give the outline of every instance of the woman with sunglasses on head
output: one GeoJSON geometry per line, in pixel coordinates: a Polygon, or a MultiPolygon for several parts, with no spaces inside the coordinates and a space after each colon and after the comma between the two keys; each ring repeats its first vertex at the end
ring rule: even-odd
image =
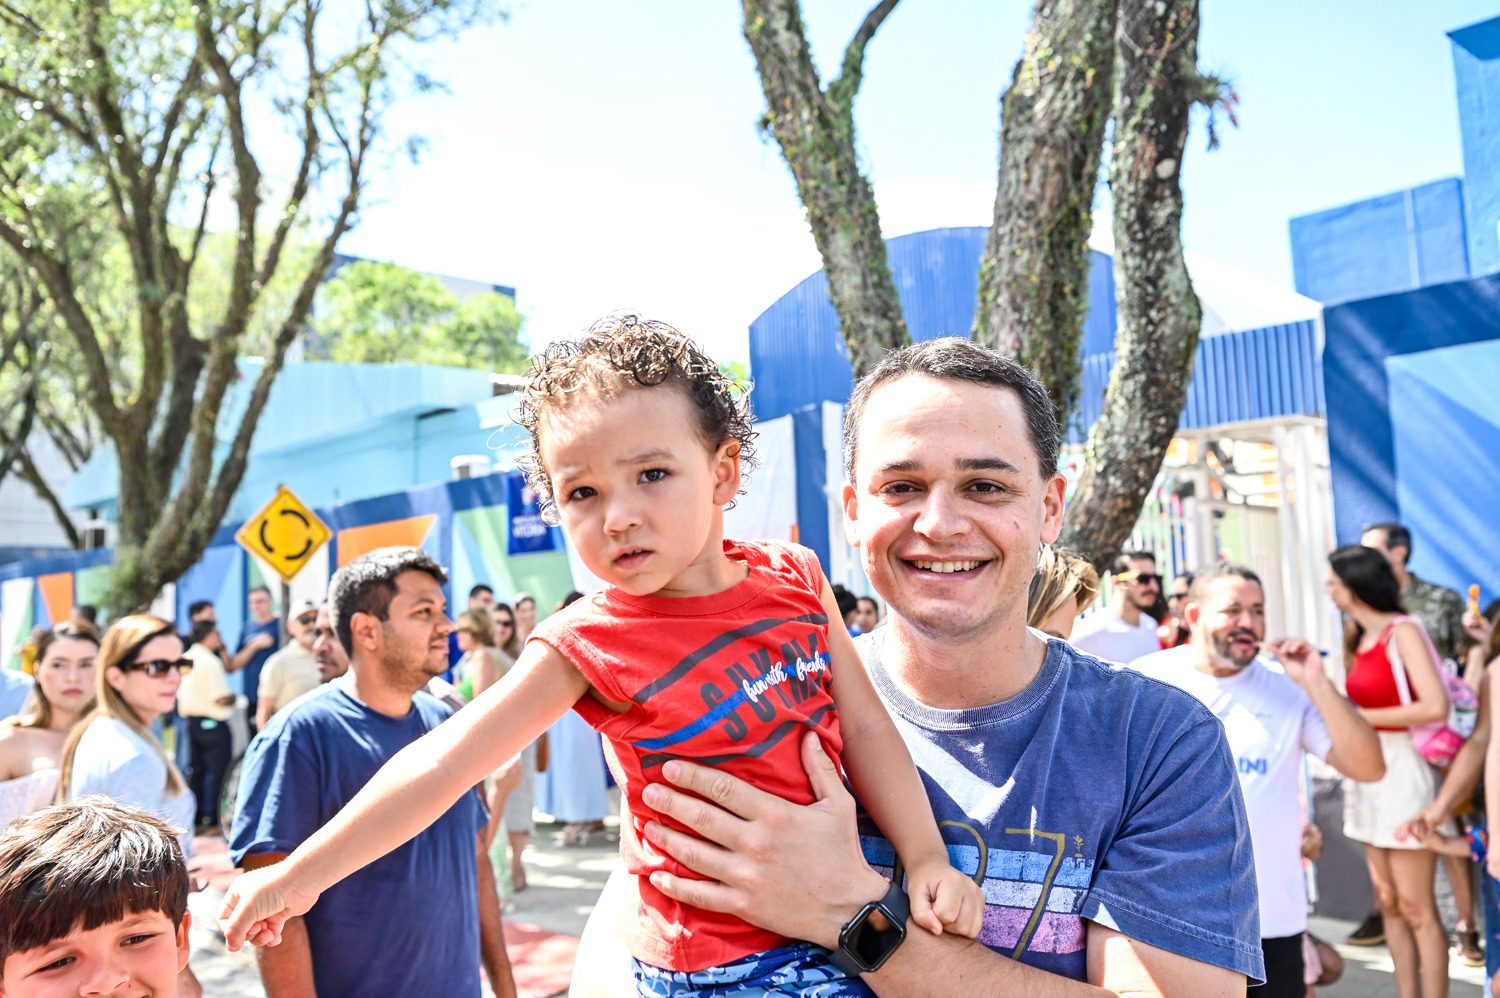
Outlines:
{"type": "MultiPolygon", "coordinates": [[[[1346,837],[1363,843],[1401,998],[1444,998],[1448,993],[1448,941],[1437,911],[1433,887],[1435,856],[1422,842],[1396,833],[1409,817],[1435,801],[1438,781],[1413,742],[1411,727],[1447,719],[1449,705],[1436,653],[1420,622],[1405,613],[1398,583],[1384,554],[1367,546],[1347,545],[1332,552],[1326,586],[1332,602],[1347,616],[1345,643],[1347,696],[1377,732],[1386,764],[1386,776],[1374,783],[1345,782],[1343,827],[1346,837]]],[[[1451,834],[1451,825],[1436,831],[1451,834]]]]}
{"type": "Polygon", "coordinates": [[[17,716],[0,725],[0,827],[33,810],[51,803],[57,792],[65,739],[92,704],[95,693],[95,660],[100,646],[97,631],[86,625],[65,622],[39,635],[36,680],[29,698],[17,716]]]}
{"type": "Polygon", "coordinates": [[[172,623],[142,613],[118,619],[104,634],[96,662],[96,704],[71,733],[64,749],[61,767],[62,796],[69,799],[96,792],[149,811],[181,831],[178,838],[185,857],[190,855],[195,803],[183,776],[149,730],[154,721],[173,707],[181,679],[193,666],[172,623]]]}

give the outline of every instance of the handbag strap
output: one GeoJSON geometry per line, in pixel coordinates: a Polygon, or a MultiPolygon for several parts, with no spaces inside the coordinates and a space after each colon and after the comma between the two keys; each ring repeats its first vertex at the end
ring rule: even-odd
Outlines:
{"type": "Polygon", "coordinates": [[[1408,617],[1397,617],[1388,624],[1382,633],[1379,642],[1385,649],[1401,705],[1410,705],[1413,701],[1408,678],[1394,635],[1396,624],[1412,619],[1408,617]]]}

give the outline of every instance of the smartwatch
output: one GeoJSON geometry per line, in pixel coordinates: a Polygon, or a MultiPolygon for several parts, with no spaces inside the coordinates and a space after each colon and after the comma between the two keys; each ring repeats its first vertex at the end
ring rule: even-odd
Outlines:
{"type": "Polygon", "coordinates": [[[841,928],[837,947],[832,953],[832,962],[852,977],[878,970],[906,937],[906,924],[909,914],[909,900],[906,892],[898,882],[893,882],[883,897],[867,904],[841,928]],[[884,929],[877,929],[870,919],[875,912],[880,913],[888,923],[884,929]]]}

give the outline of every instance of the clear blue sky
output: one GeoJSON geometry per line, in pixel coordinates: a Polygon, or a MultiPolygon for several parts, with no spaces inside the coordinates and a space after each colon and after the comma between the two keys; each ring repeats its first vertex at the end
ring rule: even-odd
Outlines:
{"type": "MultiPolygon", "coordinates": [[[[515,285],[533,343],[571,334],[608,309],[629,307],[676,323],[724,359],[744,359],[748,321],[820,264],[780,151],[757,133],[762,97],[734,0],[517,0],[508,21],[431,49],[426,59],[452,92],[408,101],[390,114],[392,128],[420,131],[429,145],[419,164],[392,163],[373,178],[360,224],[342,249],[423,269],[515,285]]],[[[1221,148],[1208,153],[1200,115],[1185,158],[1185,242],[1190,249],[1290,289],[1289,217],[1462,172],[1448,30],[1500,15],[1500,0],[1309,0],[1255,3],[1203,0],[1200,65],[1231,77],[1241,98],[1237,131],[1221,119],[1221,148]]],[[[855,119],[864,166],[874,181],[887,236],[947,224],[989,224],[997,166],[998,100],[1020,52],[1031,6],[962,0],[904,0],[870,47],[855,119]]],[[[812,42],[821,66],[832,67],[867,7],[865,0],[804,0],[812,42]]]]}

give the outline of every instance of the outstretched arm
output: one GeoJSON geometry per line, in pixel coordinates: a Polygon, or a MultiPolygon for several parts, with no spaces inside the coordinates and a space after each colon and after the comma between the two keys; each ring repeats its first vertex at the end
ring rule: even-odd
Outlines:
{"type": "Polygon", "coordinates": [[[883,834],[889,839],[907,872],[913,921],[935,933],[950,931],[973,939],[980,930],[983,914],[983,896],[971,879],[952,867],[926,795],[912,759],[876,692],[846,630],[836,622],[841,620],[833,592],[825,580],[821,599],[830,618],[829,634],[833,696],[838,709],[843,743],[842,760],[859,798],[883,834]]]}
{"type": "Polygon", "coordinates": [[[539,642],[531,644],[514,671],[449,720],[395,755],[333,819],[298,847],[286,861],[239,878],[230,886],[219,921],[230,949],[237,950],[246,940],[256,945],[275,945],[286,918],[307,912],[323,890],[417,835],[505,760],[517,754],[588,691],[588,682],[559,652],[539,642]]]}

